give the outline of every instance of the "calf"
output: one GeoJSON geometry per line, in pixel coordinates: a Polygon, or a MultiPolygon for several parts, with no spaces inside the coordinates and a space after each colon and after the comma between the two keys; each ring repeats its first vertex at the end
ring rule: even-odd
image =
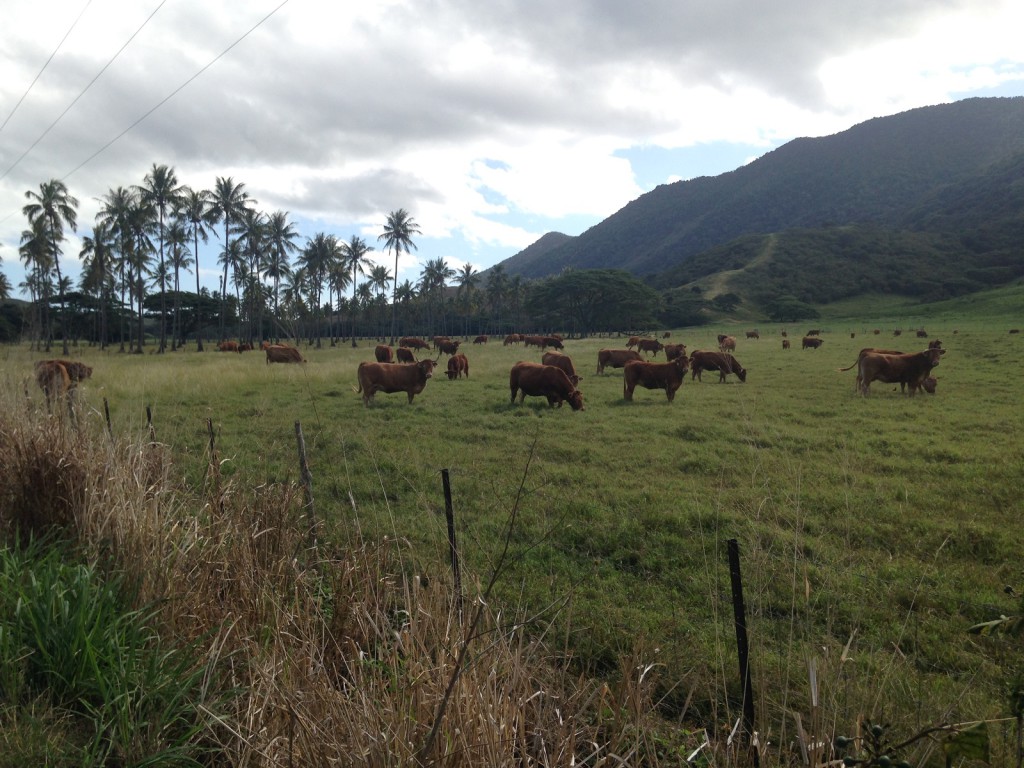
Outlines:
{"type": "Polygon", "coordinates": [[[574,411],[584,411],[583,395],[573,384],[563,370],[553,366],[527,362],[517,362],[510,371],[510,382],[511,402],[515,404],[517,393],[521,404],[527,396],[545,397],[551,407],[560,406],[567,400],[574,411]]]}
{"type": "Polygon", "coordinates": [[[435,360],[426,359],[412,364],[400,364],[369,362],[360,362],[357,371],[358,388],[354,390],[362,395],[364,406],[368,407],[377,392],[392,393],[403,392],[407,393],[409,404],[413,402],[414,395],[422,392],[435,367],[435,360]]]}
{"type": "Polygon", "coordinates": [[[634,389],[638,385],[647,389],[661,389],[665,390],[669,403],[673,401],[676,392],[683,382],[690,361],[684,356],[667,363],[658,363],[643,361],[629,361],[624,368],[623,387],[624,399],[632,401],[634,389]]]}
{"type": "Polygon", "coordinates": [[[598,352],[597,374],[603,374],[605,367],[620,368],[624,367],[626,363],[632,360],[642,360],[641,356],[637,351],[629,349],[603,349],[598,352]]]}
{"type": "Polygon", "coordinates": [[[542,364],[557,367],[564,371],[574,386],[578,384],[582,379],[576,372],[572,360],[570,356],[556,351],[546,351],[542,357],[542,364]]]}
{"type": "Polygon", "coordinates": [[[720,337],[719,348],[720,352],[725,353],[730,352],[734,352],[736,348],[736,339],[732,336],[720,337]]]}
{"type": "Polygon", "coordinates": [[[917,390],[923,388],[923,382],[929,376],[932,369],[938,365],[944,349],[932,348],[919,353],[895,355],[888,355],[869,352],[859,359],[858,372],[861,383],[861,394],[868,395],[870,385],[874,380],[889,383],[905,384],[909,390],[909,395],[914,396],[917,390]]]}
{"type": "Polygon", "coordinates": [[[691,378],[702,382],[702,371],[707,370],[720,372],[720,383],[724,383],[728,374],[735,374],[741,382],[746,382],[746,371],[733,356],[722,352],[702,351],[697,350],[690,356],[691,378]]]}

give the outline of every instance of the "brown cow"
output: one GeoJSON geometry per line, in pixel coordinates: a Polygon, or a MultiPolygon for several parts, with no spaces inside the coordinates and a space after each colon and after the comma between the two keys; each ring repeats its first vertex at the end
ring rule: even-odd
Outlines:
{"type": "Polygon", "coordinates": [[[39,361],[34,365],[37,372],[43,367],[53,364],[58,364],[64,367],[73,386],[83,380],[91,377],[93,371],[92,367],[79,361],[74,361],[62,359],[39,361]]]}
{"type": "Polygon", "coordinates": [[[517,394],[521,404],[527,396],[545,397],[550,407],[559,406],[567,400],[574,411],[584,410],[583,395],[572,383],[563,370],[552,366],[528,362],[517,362],[510,371],[510,380],[511,402],[515,403],[517,394]]]}
{"type": "Polygon", "coordinates": [[[666,344],[664,348],[667,360],[670,362],[680,357],[685,357],[687,354],[685,344],[678,343],[676,344],[666,344]]]}
{"type": "Polygon", "coordinates": [[[411,349],[404,347],[398,347],[395,351],[398,363],[412,363],[416,362],[414,354],[411,349]]]}
{"type": "MultiPolygon", "coordinates": [[[[872,348],[862,348],[859,353],[857,359],[854,364],[845,368],[840,368],[836,371],[845,372],[855,367],[859,367],[861,360],[865,355],[870,354],[899,355],[905,354],[901,351],[888,349],[872,348]]],[[[859,370],[855,382],[855,391],[860,391],[862,383],[859,370]]]]}
{"type": "Polygon", "coordinates": [[[544,347],[551,347],[557,350],[563,350],[564,346],[562,337],[558,335],[551,335],[542,337],[544,347]]]}
{"type": "Polygon", "coordinates": [[[942,344],[941,340],[937,339],[929,341],[927,348],[941,348],[942,344]]]}
{"type": "Polygon", "coordinates": [[[238,344],[238,352],[241,353],[248,351],[253,351],[253,344],[246,342],[238,344]]]}
{"type": "Polygon", "coordinates": [[[722,352],[702,351],[697,350],[690,356],[691,378],[702,382],[702,371],[707,370],[720,372],[720,383],[725,383],[727,374],[734,373],[741,382],[745,382],[747,372],[733,356],[722,352]]]}
{"type": "Polygon", "coordinates": [[[420,338],[414,337],[402,337],[399,341],[399,346],[404,348],[422,350],[428,350],[431,348],[429,343],[420,338]]]}
{"type": "Polygon", "coordinates": [[[632,349],[638,345],[642,337],[636,336],[630,336],[627,342],[626,347],[628,349],[632,349]]]}
{"type": "Polygon", "coordinates": [[[804,335],[811,336],[816,336],[820,335],[821,331],[820,329],[811,329],[804,335]]]}
{"type": "Polygon", "coordinates": [[[236,341],[221,341],[218,345],[218,350],[222,352],[239,352],[239,346],[236,341]]]}
{"type": "Polygon", "coordinates": [[[603,349],[598,352],[597,374],[603,374],[605,367],[620,368],[624,367],[626,363],[632,360],[642,360],[641,356],[637,351],[629,349],[603,349]]]}
{"type": "Polygon", "coordinates": [[[448,361],[446,373],[450,381],[459,378],[464,374],[468,379],[469,371],[468,360],[464,354],[459,353],[450,357],[448,361]]]}
{"type": "Polygon", "coordinates": [[[410,405],[413,401],[414,395],[423,391],[428,379],[432,377],[435,361],[430,358],[411,364],[397,364],[369,362],[365,361],[360,363],[357,370],[358,387],[355,391],[362,394],[364,406],[368,407],[377,392],[391,393],[406,392],[410,405]]]}
{"type": "Polygon", "coordinates": [[[474,338],[472,344],[487,344],[489,336],[485,335],[479,335],[474,338]]]}
{"type": "Polygon", "coordinates": [[[927,332],[922,328],[923,329],[918,329],[916,332],[916,337],[919,338],[927,338],[928,336],[927,332]]]}
{"type": "Polygon", "coordinates": [[[817,349],[823,344],[824,340],[816,337],[805,336],[802,340],[802,349],[812,348],[813,349],[817,349]]]}
{"type": "Polygon", "coordinates": [[[389,363],[394,362],[393,351],[390,346],[381,344],[382,345],[376,345],[374,351],[376,362],[389,363]]]}
{"type": "Polygon", "coordinates": [[[69,413],[73,407],[73,401],[78,383],[92,376],[93,368],[82,362],[58,359],[50,360],[37,361],[34,366],[35,375],[37,383],[43,391],[46,398],[48,409],[52,409],[53,402],[60,398],[67,398],[69,413]]]}
{"type": "Polygon", "coordinates": [[[787,350],[791,348],[791,344],[789,339],[783,339],[782,342],[782,349],[787,350]]]}
{"type": "Polygon", "coordinates": [[[638,350],[642,352],[652,352],[654,357],[657,357],[657,353],[664,348],[664,345],[659,341],[655,339],[645,339],[640,339],[638,346],[638,350]]]}
{"type": "Polygon", "coordinates": [[[461,342],[457,340],[443,339],[437,339],[435,342],[435,347],[438,351],[438,360],[442,353],[444,354],[453,355],[457,354],[461,342]]]}
{"type": "Polygon", "coordinates": [[[669,331],[664,331],[662,337],[663,339],[667,339],[671,337],[671,332],[669,331]]]}
{"type": "Polygon", "coordinates": [[[542,357],[542,364],[557,367],[564,371],[574,386],[577,385],[583,379],[576,372],[570,356],[560,352],[554,351],[546,351],[542,357]]]}
{"type": "Polygon", "coordinates": [[[734,352],[736,347],[736,341],[735,337],[726,335],[725,337],[720,339],[719,346],[719,350],[724,353],[729,352],[734,352]]]}
{"type": "Polygon", "coordinates": [[[525,339],[522,334],[515,333],[511,333],[506,336],[503,342],[503,346],[507,346],[520,343],[525,339]]]}
{"type": "Polygon", "coordinates": [[[861,381],[861,393],[868,396],[870,384],[875,381],[906,384],[909,390],[909,395],[913,397],[917,390],[923,387],[923,381],[929,376],[932,369],[938,365],[944,349],[930,349],[918,353],[895,355],[868,353],[861,358],[858,365],[858,375],[861,381]]]}
{"type": "Polygon", "coordinates": [[[756,329],[752,331],[746,331],[746,338],[751,339],[760,339],[759,333],[756,329]]]}
{"type": "Polygon", "coordinates": [[[270,345],[265,350],[267,366],[271,363],[302,363],[306,362],[297,348],[284,345],[270,345]]]}
{"type": "Polygon", "coordinates": [[[623,387],[624,399],[632,401],[634,389],[638,385],[647,389],[661,389],[665,390],[669,403],[673,401],[676,392],[683,382],[690,363],[686,357],[678,357],[674,361],[666,363],[657,363],[645,361],[632,361],[626,364],[624,368],[623,387]]]}

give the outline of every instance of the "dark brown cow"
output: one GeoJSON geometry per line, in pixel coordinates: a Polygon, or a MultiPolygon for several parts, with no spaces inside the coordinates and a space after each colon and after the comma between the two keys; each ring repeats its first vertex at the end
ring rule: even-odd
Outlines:
{"type": "Polygon", "coordinates": [[[248,351],[253,351],[253,344],[246,342],[238,344],[238,352],[241,353],[248,351]]]}
{"type": "Polygon", "coordinates": [[[605,367],[620,368],[624,367],[626,363],[632,360],[642,360],[641,356],[637,351],[629,349],[603,349],[598,352],[597,374],[603,374],[605,367]]]}
{"type": "Polygon", "coordinates": [[[429,343],[422,339],[417,337],[402,337],[399,341],[399,347],[420,350],[428,350],[431,348],[429,343]]]}
{"type": "Polygon", "coordinates": [[[435,343],[435,347],[439,352],[438,357],[442,354],[454,355],[457,354],[461,342],[457,340],[439,339],[435,343]]]}
{"type": "Polygon", "coordinates": [[[923,382],[929,376],[932,369],[938,365],[944,350],[936,348],[917,353],[894,355],[868,353],[861,357],[858,364],[858,376],[861,382],[861,394],[868,395],[870,385],[874,380],[889,383],[905,384],[909,390],[909,395],[914,396],[917,390],[923,388],[923,382]]]}
{"type": "Polygon", "coordinates": [[[736,341],[735,337],[726,335],[724,338],[720,339],[719,346],[719,350],[724,353],[729,352],[734,352],[736,347],[736,341]]]}
{"type": "Polygon", "coordinates": [[[392,363],[394,360],[393,351],[389,345],[376,345],[374,352],[375,358],[377,362],[386,363],[392,363]]]}
{"type": "Polygon", "coordinates": [[[872,330],[873,335],[880,335],[881,331],[877,328],[872,330]]]}
{"type": "Polygon", "coordinates": [[[545,397],[550,407],[559,406],[567,400],[574,411],[584,410],[583,395],[572,383],[563,370],[552,366],[528,362],[517,362],[510,371],[510,380],[511,402],[516,402],[517,393],[521,404],[527,396],[545,397]]]}
{"type": "Polygon", "coordinates": [[[659,341],[655,339],[646,339],[640,339],[638,346],[638,350],[642,352],[652,352],[654,357],[657,357],[657,353],[664,348],[664,345],[659,341]]]}
{"type": "Polygon", "coordinates": [[[506,336],[503,342],[503,346],[507,346],[523,342],[524,338],[522,334],[515,333],[511,333],[506,336]]]}
{"type": "Polygon", "coordinates": [[[782,342],[782,349],[787,350],[791,348],[791,344],[789,339],[783,339],[782,342]]]}
{"type": "Polygon", "coordinates": [[[638,385],[647,389],[663,389],[666,393],[669,402],[673,401],[676,392],[684,381],[689,363],[687,357],[678,357],[674,361],[665,363],[657,363],[645,361],[632,361],[626,364],[624,368],[623,387],[624,399],[632,401],[634,388],[638,385]]]}
{"type": "Polygon", "coordinates": [[[665,331],[662,336],[663,339],[667,339],[671,337],[671,332],[667,331],[665,331]]]}
{"type": "Polygon", "coordinates": [[[811,336],[819,336],[822,330],[818,329],[811,329],[804,335],[811,336]]]}
{"type": "Polygon", "coordinates": [[[942,343],[940,339],[930,340],[927,346],[928,349],[935,348],[942,348],[942,343]]]}
{"type": "Polygon", "coordinates": [[[398,363],[412,363],[416,362],[415,355],[411,349],[404,347],[400,347],[395,350],[398,363]]]}
{"type": "Polygon", "coordinates": [[[1016,328],[1014,328],[1009,330],[1009,334],[1019,334],[1020,332],[1020,330],[1016,328]]]}
{"type": "Polygon", "coordinates": [[[218,350],[222,352],[239,352],[239,346],[236,341],[223,341],[218,344],[218,350]]]}
{"type": "Polygon", "coordinates": [[[446,373],[450,381],[461,377],[463,375],[469,378],[469,371],[468,360],[464,354],[459,353],[450,357],[448,361],[446,373]]]}
{"type": "Polygon", "coordinates": [[[412,364],[398,364],[367,362],[360,362],[357,371],[358,387],[355,391],[362,394],[364,406],[368,407],[377,392],[392,393],[403,392],[407,393],[409,404],[413,402],[414,395],[421,393],[434,372],[435,360],[426,359],[412,364]]]}
{"type": "Polygon", "coordinates": [[[489,339],[488,335],[479,335],[474,338],[472,344],[487,344],[489,339]]]}
{"type": "Polygon", "coordinates": [[[284,345],[269,345],[265,351],[267,364],[274,363],[302,363],[306,362],[297,348],[284,345]]]}
{"type": "Polygon", "coordinates": [[[916,337],[919,338],[927,338],[928,336],[927,332],[923,329],[918,329],[916,332],[916,337]]]}
{"type": "Polygon", "coordinates": [[[734,356],[722,352],[704,351],[693,351],[690,359],[691,377],[702,382],[702,371],[707,370],[720,372],[720,383],[724,383],[728,374],[735,374],[741,382],[745,382],[747,373],[734,356]]]}
{"type": "Polygon", "coordinates": [[[746,331],[746,338],[751,339],[760,339],[759,332],[756,330],[752,331],[746,331]]]}
{"type": "Polygon", "coordinates": [[[574,385],[578,385],[582,378],[576,372],[571,357],[563,353],[555,351],[546,351],[542,357],[542,364],[557,367],[564,371],[570,380],[574,385]]]}
{"type": "Polygon", "coordinates": [[[535,335],[525,335],[523,339],[524,346],[530,347],[531,346],[535,346],[543,349],[545,345],[543,336],[535,335]]]}
{"type": "Polygon", "coordinates": [[[902,333],[903,332],[899,329],[897,329],[893,331],[893,335],[896,337],[900,336],[902,333]]]}
{"type": "Polygon", "coordinates": [[[543,336],[543,346],[552,348],[558,350],[564,349],[563,338],[557,335],[543,336]]]}
{"type": "Polygon", "coordinates": [[[666,344],[664,348],[667,360],[670,362],[680,357],[685,357],[687,354],[685,344],[678,343],[676,344],[666,344]]]}
{"type": "Polygon", "coordinates": [[[802,349],[812,348],[813,349],[817,349],[823,344],[824,340],[816,337],[805,336],[802,340],[802,349]]]}

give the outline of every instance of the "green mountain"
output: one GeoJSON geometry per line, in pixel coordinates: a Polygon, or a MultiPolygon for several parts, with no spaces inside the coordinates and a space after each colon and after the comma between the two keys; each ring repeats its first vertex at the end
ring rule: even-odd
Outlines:
{"type": "Polygon", "coordinates": [[[572,269],[620,268],[640,277],[661,291],[692,283],[714,292],[731,291],[761,304],[782,292],[807,302],[824,303],[864,292],[887,291],[931,300],[1007,283],[1024,274],[1024,97],[970,99],[874,119],[829,137],[796,139],[741,168],[725,174],[659,186],[577,237],[549,236],[502,263],[508,274],[538,278],[572,269]]]}

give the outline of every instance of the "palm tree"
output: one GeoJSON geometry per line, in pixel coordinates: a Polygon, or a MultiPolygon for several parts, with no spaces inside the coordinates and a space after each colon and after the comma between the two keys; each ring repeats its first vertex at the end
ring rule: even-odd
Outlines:
{"type": "Polygon", "coordinates": [[[137,317],[137,328],[138,336],[135,343],[135,354],[142,354],[145,343],[145,306],[146,284],[145,276],[151,271],[152,256],[155,251],[151,238],[154,233],[154,210],[138,196],[135,196],[135,206],[130,211],[128,224],[131,237],[131,247],[127,257],[129,286],[136,291],[137,317]]]}
{"type": "Polygon", "coordinates": [[[64,239],[64,226],[67,225],[72,231],[76,231],[78,200],[69,194],[67,186],[61,180],[54,179],[41,184],[38,193],[28,190],[24,196],[32,202],[23,207],[22,212],[32,224],[40,219],[45,222],[53,265],[56,273],[61,313],[61,326],[63,354],[68,356],[68,343],[65,312],[64,284],[61,273],[59,260],[60,244],[64,239]]]}
{"type": "Polygon", "coordinates": [[[464,335],[468,335],[468,326],[472,305],[472,296],[479,278],[479,274],[472,264],[466,263],[458,273],[457,278],[459,284],[458,295],[463,304],[463,311],[465,319],[463,329],[464,335]]]}
{"type": "Polygon", "coordinates": [[[307,240],[307,244],[298,258],[298,262],[308,275],[311,292],[311,303],[315,313],[314,317],[317,349],[321,348],[321,329],[318,317],[322,307],[321,301],[323,286],[330,272],[332,264],[340,259],[340,248],[335,236],[322,233],[318,233],[311,239],[307,240]]]}
{"type": "Polygon", "coordinates": [[[48,239],[48,233],[43,219],[37,219],[28,230],[23,231],[19,248],[19,255],[27,270],[26,286],[29,290],[32,303],[35,309],[33,320],[35,327],[33,349],[40,349],[44,341],[44,337],[48,337],[49,315],[48,311],[49,299],[52,294],[52,282],[50,275],[52,261],[48,239]]]}
{"type": "MultiPolygon", "coordinates": [[[[457,275],[456,271],[449,266],[442,257],[428,261],[421,274],[421,294],[429,303],[432,299],[442,311],[443,316],[444,292],[448,281],[457,275]]],[[[447,328],[441,327],[441,333],[446,332],[447,328]]]]}
{"type": "Polygon", "coordinates": [[[198,244],[200,236],[205,244],[208,240],[208,227],[212,227],[218,220],[218,216],[214,208],[212,195],[206,190],[194,190],[185,187],[180,198],[177,215],[191,226],[194,249],[193,257],[195,266],[197,303],[196,308],[196,323],[197,351],[203,351],[200,287],[200,273],[198,255],[198,244]]]}
{"type": "Polygon", "coordinates": [[[501,327],[502,323],[502,309],[509,286],[509,279],[502,265],[498,264],[492,268],[486,288],[487,296],[494,318],[493,323],[499,334],[504,332],[501,327]]]}
{"type": "Polygon", "coordinates": [[[137,188],[142,201],[156,213],[158,218],[159,252],[159,284],[161,297],[160,322],[160,339],[158,353],[162,354],[166,347],[166,284],[167,272],[165,268],[164,249],[165,234],[164,221],[168,208],[173,208],[181,191],[175,171],[168,166],[154,164],[150,172],[144,178],[143,185],[137,188]]]}
{"type": "MultiPolygon", "coordinates": [[[[216,216],[215,221],[224,221],[224,254],[231,253],[229,238],[232,222],[239,218],[243,209],[250,203],[255,203],[244,190],[244,184],[240,183],[236,184],[231,177],[218,177],[215,181],[215,186],[212,196],[212,210],[216,216]]],[[[231,260],[225,257],[221,296],[221,311],[220,324],[221,340],[225,338],[226,329],[225,320],[225,312],[228,281],[228,267],[231,260]]]]}
{"type": "Polygon", "coordinates": [[[337,245],[337,255],[332,261],[328,268],[327,280],[329,292],[329,301],[332,311],[329,321],[329,330],[331,337],[331,347],[336,346],[337,335],[335,331],[334,319],[339,316],[342,300],[342,292],[349,286],[350,277],[345,260],[344,253],[345,244],[341,243],[337,245]],[[339,301],[333,300],[336,295],[339,301]]]}
{"type": "Polygon", "coordinates": [[[4,273],[0,273],[0,300],[6,300],[10,298],[11,290],[11,285],[8,278],[4,273]]]}
{"type": "Polygon", "coordinates": [[[173,270],[174,298],[171,350],[176,350],[179,345],[183,345],[183,333],[181,328],[180,313],[181,296],[180,273],[182,269],[188,269],[192,263],[188,248],[189,242],[189,234],[184,221],[176,217],[168,226],[166,230],[166,243],[168,247],[168,259],[169,267],[173,270]]]}
{"type": "MultiPolygon", "coordinates": [[[[124,325],[125,311],[125,290],[130,284],[126,277],[126,271],[133,248],[132,225],[132,212],[136,205],[136,195],[130,190],[123,187],[109,190],[100,200],[101,206],[96,216],[97,223],[104,225],[110,232],[116,244],[116,254],[115,265],[121,294],[120,303],[121,307],[119,328],[120,344],[120,351],[125,352],[125,329],[124,325]]],[[[133,301],[133,294],[129,290],[129,303],[133,301]]]]}
{"type": "Polygon", "coordinates": [[[267,242],[268,248],[263,266],[264,273],[273,281],[274,311],[275,322],[273,334],[276,340],[279,317],[279,301],[280,281],[289,274],[291,269],[289,255],[299,249],[295,241],[300,236],[294,228],[294,224],[287,220],[288,212],[278,211],[270,215],[267,225],[267,242]]]}
{"type": "Polygon", "coordinates": [[[391,330],[391,344],[395,344],[398,270],[398,260],[401,252],[409,253],[411,249],[417,249],[412,239],[412,235],[421,233],[415,221],[403,207],[388,214],[387,220],[382,235],[378,236],[378,240],[384,240],[387,251],[393,250],[395,254],[394,291],[393,292],[391,330]]]}
{"type": "MultiPolygon", "coordinates": [[[[267,217],[253,208],[245,208],[242,212],[238,238],[242,245],[241,249],[242,259],[240,263],[242,275],[236,278],[236,282],[242,285],[246,313],[245,318],[248,330],[246,337],[251,343],[253,339],[254,309],[258,310],[259,321],[261,326],[264,306],[263,291],[259,290],[262,274],[263,255],[267,248],[267,217]]],[[[239,338],[242,338],[240,316],[239,338]]]]}
{"type": "Polygon", "coordinates": [[[356,304],[357,274],[365,275],[368,267],[372,266],[372,261],[366,256],[370,251],[374,250],[372,246],[367,245],[363,239],[357,236],[352,236],[349,242],[342,244],[341,249],[343,261],[351,273],[350,283],[353,289],[353,310],[351,314],[352,331],[351,347],[356,348],[355,323],[355,315],[354,308],[356,304]]]}
{"type": "Polygon", "coordinates": [[[83,291],[97,296],[100,304],[100,350],[105,349],[107,345],[107,308],[109,304],[114,282],[113,266],[115,261],[115,247],[112,233],[106,224],[99,223],[94,227],[92,236],[87,236],[83,238],[80,254],[83,260],[83,267],[81,285],[83,291]]]}

